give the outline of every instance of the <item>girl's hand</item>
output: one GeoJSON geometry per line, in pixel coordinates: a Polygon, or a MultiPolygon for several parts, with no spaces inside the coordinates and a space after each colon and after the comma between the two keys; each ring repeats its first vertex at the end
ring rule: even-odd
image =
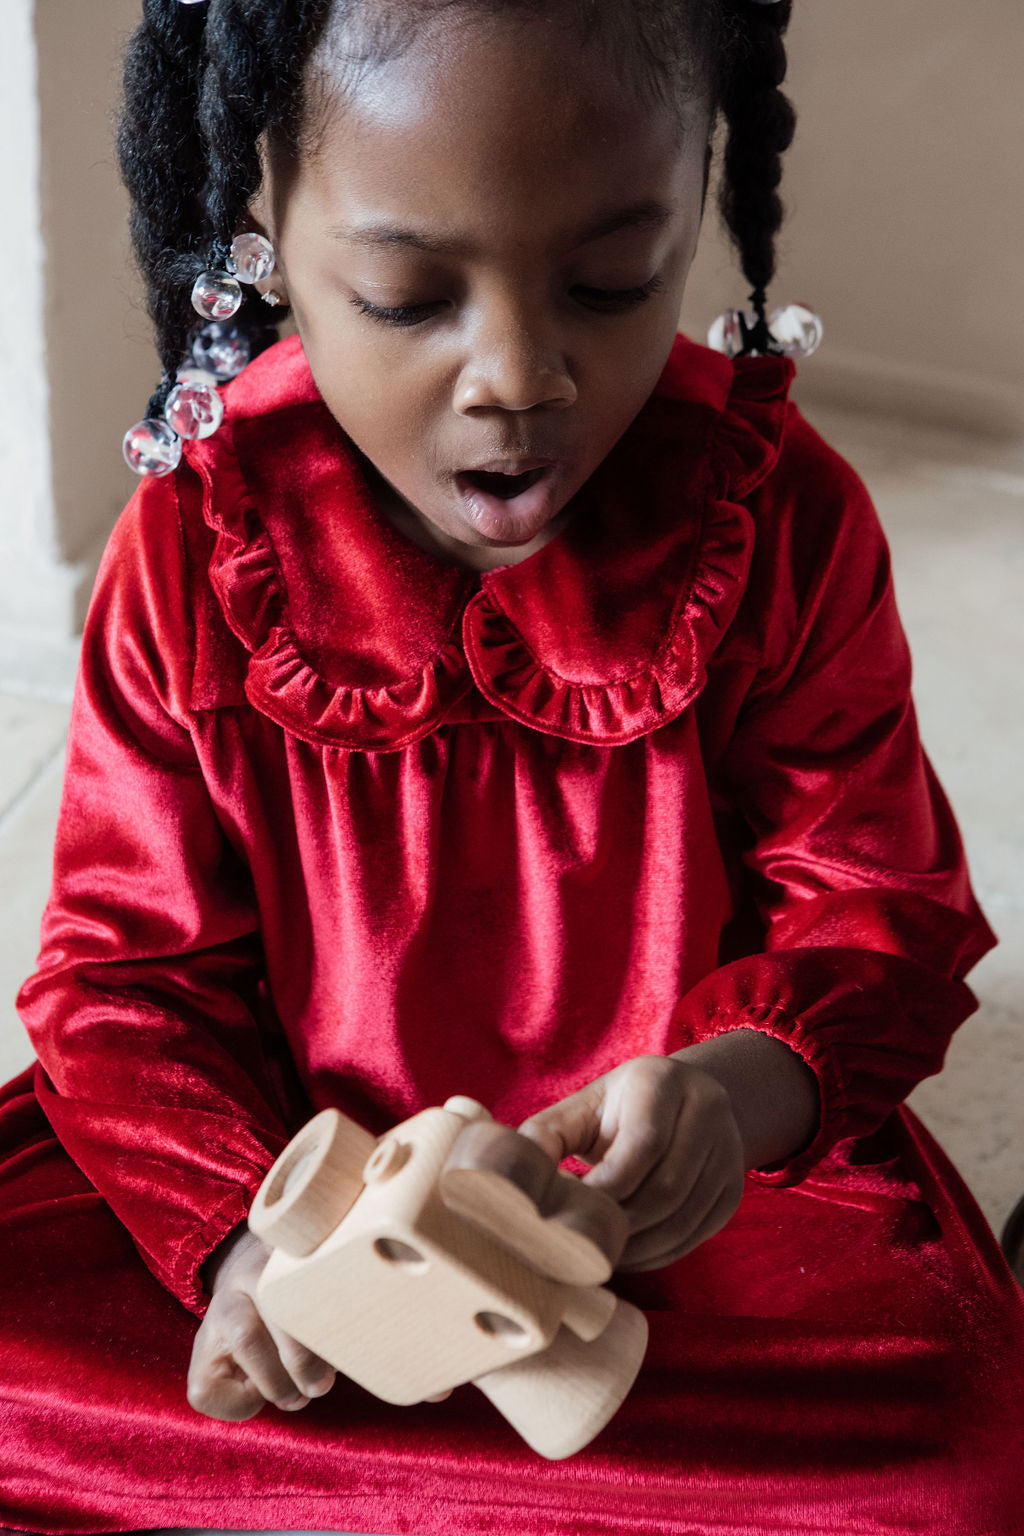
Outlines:
{"type": "Polygon", "coordinates": [[[261,1316],[256,1298],[256,1285],[272,1250],[242,1226],[229,1236],[208,1263],[208,1280],[213,1299],[195,1338],[188,1375],[187,1394],[191,1407],[212,1418],[230,1421],[250,1419],[269,1402],[290,1412],[305,1407],[311,1398],[322,1396],[334,1385],[335,1369],[261,1316]]]}
{"type": "Polygon", "coordinates": [[[572,1154],[594,1165],[583,1181],[612,1195],[630,1216],[631,1233],[618,1268],[625,1271],[660,1268],[680,1258],[722,1228],[736,1211],[743,1191],[744,1145],[729,1093],[709,1072],[673,1057],[641,1056],[628,1061],[562,1101],[531,1117],[518,1128],[557,1161],[572,1154]]]}

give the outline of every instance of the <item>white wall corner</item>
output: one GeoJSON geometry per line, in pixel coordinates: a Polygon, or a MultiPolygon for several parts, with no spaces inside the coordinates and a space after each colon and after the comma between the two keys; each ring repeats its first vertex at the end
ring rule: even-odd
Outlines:
{"type": "Polygon", "coordinates": [[[127,251],[127,200],[118,182],[111,107],[117,96],[122,43],[138,17],[137,0],[104,0],[104,26],[98,26],[95,7],[42,0],[3,0],[4,46],[0,59],[0,142],[19,147],[0,161],[0,226],[7,250],[18,251],[16,298],[0,308],[0,686],[60,696],[67,694],[66,661],[74,652],[100,554],[117,513],[135,486],[119,452],[123,429],[140,415],[158,372],[148,336],[129,334],[146,329],[127,251]]]}
{"type": "Polygon", "coordinates": [[[56,562],[52,536],[54,517],[53,480],[49,437],[50,395],[46,365],[44,263],[40,194],[40,122],[33,0],[8,0],[4,44],[0,59],[0,142],[19,145],[20,152],[0,158],[0,206],[4,211],[6,249],[18,252],[18,301],[0,306],[0,623],[8,627],[19,622],[20,611],[37,609],[41,617],[51,608],[51,594],[26,590],[56,562]]]}

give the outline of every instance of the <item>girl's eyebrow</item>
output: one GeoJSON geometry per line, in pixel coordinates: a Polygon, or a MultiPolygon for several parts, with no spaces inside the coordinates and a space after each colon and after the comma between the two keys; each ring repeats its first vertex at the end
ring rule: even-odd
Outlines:
{"type": "MultiPolygon", "coordinates": [[[[472,246],[466,241],[440,234],[432,234],[398,226],[372,225],[349,229],[341,224],[328,228],[327,236],[365,247],[409,247],[433,253],[465,257],[474,254],[472,246]]],[[[670,220],[678,204],[649,199],[609,213],[576,233],[571,242],[573,248],[590,243],[623,229],[659,229],[670,220]]]]}

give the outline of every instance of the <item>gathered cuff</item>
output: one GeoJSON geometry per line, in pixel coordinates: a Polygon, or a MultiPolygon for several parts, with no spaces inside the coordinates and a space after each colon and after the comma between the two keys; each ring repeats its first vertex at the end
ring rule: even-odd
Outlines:
{"type": "Polygon", "coordinates": [[[791,1186],[799,1183],[826,1157],[842,1134],[835,1128],[842,1124],[846,1103],[842,1080],[834,1060],[821,1041],[802,1027],[800,1019],[789,1014],[780,1006],[751,1004],[744,1008],[720,1014],[709,1022],[709,1026],[701,1038],[706,1040],[737,1030],[755,1030],[779,1040],[790,1048],[815,1075],[819,1096],[819,1119],[815,1134],[807,1145],[782,1162],[747,1171],[746,1177],[761,1185],[791,1186]]]}
{"type": "Polygon", "coordinates": [[[876,1130],[918,1082],[940,1070],[952,1031],[977,1007],[975,997],[961,979],[943,976],[904,956],[838,946],[772,951],[734,961],[707,976],[680,1001],[672,1021],[675,1050],[738,1028],[761,1030],[786,1043],[816,1075],[821,1105],[819,1128],[811,1143],[781,1164],[754,1171],[751,1176],[761,1183],[784,1185],[798,1183],[842,1140],[865,1136],[876,1130]]]}
{"type": "Polygon", "coordinates": [[[240,1225],[246,1222],[250,1207],[270,1165],[267,1170],[255,1170],[252,1182],[226,1192],[223,1205],[209,1215],[202,1225],[183,1241],[167,1267],[156,1267],[144,1251],[140,1249],[161,1284],[198,1317],[203,1317],[212,1299],[202,1280],[203,1267],[223,1241],[240,1225]]]}

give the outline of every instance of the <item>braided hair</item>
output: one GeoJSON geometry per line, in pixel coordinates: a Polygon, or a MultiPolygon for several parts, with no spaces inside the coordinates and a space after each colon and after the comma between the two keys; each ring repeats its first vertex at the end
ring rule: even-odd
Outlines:
{"type": "MultiPolygon", "coordinates": [[[[709,94],[714,117],[720,112],[727,127],[720,210],[738,253],[758,319],[757,350],[771,350],[765,317],[766,291],[775,271],[775,240],[784,215],[778,192],[783,156],[794,135],[795,113],[780,88],[786,73],[785,35],[793,0],[635,0],[626,8],[617,0],[469,0],[362,0],[143,0],[143,17],[126,53],[124,103],[118,138],[121,171],[132,200],[131,230],[165,375],[146,412],[159,416],[178,370],[187,358],[196,318],[187,299],[191,283],[205,266],[220,265],[262,182],[261,140],[299,148],[309,111],[308,65],[326,31],[360,23],[360,48],[341,50],[354,80],[353,66],[372,67],[401,51],[426,13],[448,7],[485,11],[561,8],[585,40],[602,33],[615,39],[614,55],[633,81],[657,100],[679,102],[698,88],[709,94]]],[[[249,288],[237,320],[247,331],[253,356],[277,337],[273,319],[249,288]]]]}
{"type": "MultiPolygon", "coordinates": [[[[124,105],[117,141],[121,172],[132,201],[131,235],[146,286],[164,377],[145,414],[158,415],[185,356],[196,320],[187,297],[193,279],[211,261],[220,263],[262,179],[258,142],[262,133],[292,139],[302,108],[301,71],[330,9],[330,0],[213,0],[207,5],[180,4],[180,0],[143,0],[143,21],[130,41],[125,60],[124,105]]],[[[249,292],[238,319],[248,332],[254,355],[277,336],[272,321],[249,292]]]]}
{"type": "Polygon", "coordinates": [[[724,54],[725,69],[720,77],[718,101],[728,129],[719,199],[720,212],[739,255],[744,274],[752,286],[750,298],[758,321],[752,341],[759,352],[772,350],[766,316],[767,289],[776,270],[776,238],[785,214],[778,189],[782,178],[782,157],[792,142],[797,124],[794,108],[781,89],[787,70],[787,57],[783,39],[790,20],[792,0],[765,5],[741,0],[733,8],[732,46],[724,54]]]}

